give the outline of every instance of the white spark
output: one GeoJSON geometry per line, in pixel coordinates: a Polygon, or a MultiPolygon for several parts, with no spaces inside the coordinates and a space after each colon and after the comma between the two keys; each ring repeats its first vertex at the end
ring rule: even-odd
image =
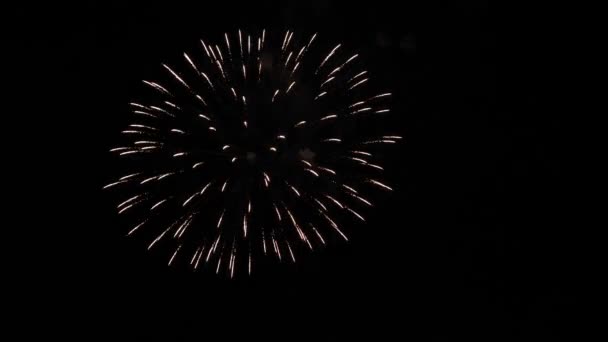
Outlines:
{"type": "Polygon", "coordinates": [[[307,121],[302,121],[298,122],[295,126],[294,124],[294,128],[297,127],[301,126],[307,123],[305,122],[307,121]]]}
{"type": "Polygon", "coordinates": [[[350,63],[350,62],[358,57],[358,54],[356,54],[351,57],[345,62],[340,66],[340,70],[341,69],[347,64],[350,63]]]}
{"type": "Polygon", "coordinates": [[[370,100],[378,98],[387,97],[392,95],[392,93],[385,93],[381,94],[374,96],[368,99],[370,100]]]}
{"type": "Polygon", "coordinates": [[[362,72],[361,72],[358,74],[352,77],[347,83],[349,83],[353,81],[355,79],[368,73],[366,72],[368,71],[364,71],[362,72]]]}
{"type": "Polygon", "coordinates": [[[247,236],[247,217],[245,214],[243,217],[243,232],[245,239],[247,236]]]}
{"type": "Polygon", "coordinates": [[[293,36],[293,32],[291,32],[287,42],[286,44],[286,48],[288,46],[291,41],[291,40],[293,36]]]}
{"type": "Polygon", "coordinates": [[[315,177],[319,177],[319,174],[313,170],[312,169],[308,169],[308,168],[304,170],[314,175],[315,177]]]}
{"type": "Polygon", "coordinates": [[[327,56],[322,62],[317,69],[317,72],[316,70],[315,74],[318,73],[318,72],[329,59],[330,58],[334,55],[335,51],[342,45],[340,44],[338,44],[327,56]]]}
{"type": "Polygon", "coordinates": [[[281,221],[282,221],[282,218],[279,210],[277,206],[275,205],[277,204],[273,204],[275,211],[277,215],[278,220],[281,221]]]}
{"type": "Polygon", "coordinates": [[[336,68],[331,72],[327,75],[330,76],[339,71],[340,70],[342,69],[339,67],[336,68]]]}
{"type": "Polygon", "coordinates": [[[341,231],[336,223],[328,216],[324,213],[321,213],[324,217],[337,232],[347,241],[348,241],[348,239],[345,234],[341,231]]]}
{"type": "Polygon", "coordinates": [[[147,107],[138,103],[130,102],[129,105],[140,108],[147,109],[147,107]]]}
{"type": "Polygon", "coordinates": [[[225,211],[225,209],[220,216],[218,220],[216,228],[217,227],[219,229],[221,225],[225,211]]]}
{"type": "Polygon", "coordinates": [[[180,78],[178,74],[173,71],[170,67],[163,63],[162,66],[171,73],[174,77],[175,78],[187,88],[190,89],[190,88],[186,82],[181,78],[180,78]]]}
{"type": "Polygon", "coordinates": [[[296,82],[294,80],[289,86],[286,92],[286,94],[289,93],[289,92],[296,82]]]}
{"type": "Polygon", "coordinates": [[[327,94],[327,92],[325,91],[323,92],[322,92],[318,95],[316,96],[314,100],[316,100],[321,97],[327,94]]]}
{"type": "Polygon", "coordinates": [[[186,152],[180,152],[173,154],[173,157],[178,157],[186,155],[186,152]]]}
{"type": "Polygon", "coordinates": [[[358,162],[365,165],[366,163],[367,165],[367,161],[363,159],[355,157],[347,157],[347,158],[358,162]]]}
{"type": "Polygon", "coordinates": [[[290,74],[290,78],[292,77],[295,72],[298,68],[300,64],[300,62],[297,62],[292,70],[290,74]]]}
{"type": "Polygon", "coordinates": [[[372,154],[367,152],[362,151],[358,151],[355,150],[351,151],[352,153],[357,154],[369,156],[372,156],[372,154]]]}
{"type": "Polygon", "coordinates": [[[148,221],[146,220],[145,220],[139,224],[129,231],[126,235],[128,236],[130,235],[142,226],[148,221]]]}
{"type": "Polygon", "coordinates": [[[198,191],[196,192],[190,196],[187,200],[184,201],[182,206],[185,207],[193,198],[200,194],[199,193],[198,191]]]}
{"type": "Polygon", "coordinates": [[[211,81],[207,75],[203,72],[199,73],[203,76],[212,89],[215,90],[215,89],[211,81]]]}
{"type": "Polygon", "coordinates": [[[307,43],[307,47],[308,49],[316,37],[317,33],[315,33],[311,38],[308,44],[307,43]]]}
{"type": "Polygon", "coordinates": [[[300,192],[293,186],[287,183],[288,187],[299,197],[301,196],[300,192]]]}
{"type": "Polygon", "coordinates": [[[136,110],[132,111],[136,114],[144,115],[147,116],[155,118],[157,118],[159,117],[155,115],[147,112],[136,110]]]}
{"type": "Polygon", "coordinates": [[[290,245],[289,242],[286,242],[286,243],[288,247],[289,252],[293,262],[294,262],[295,264],[296,260],[290,245]]]}
{"type": "Polygon", "coordinates": [[[173,226],[170,226],[164,231],[154,240],[152,242],[148,247],[147,249],[149,250],[169,231],[172,227],[173,226]]]}
{"type": "Polygon", "coordinates": [[[333,175],[336,175],[336,172],[333,170],[328,168],[322,167],[318,167],[318,169],[325,171],[333,175]]]}
{"type": "Polygon", "coordinates": [[[326,84],[336,78],[332,76],[333,77],[328,78],[328,79],[321,83],[320,88],[321,88],[326,84]]]}
{"type": "Polygon", "coordinates": [[[192,167],[192,169],[195,169],[200,166],[204,164],[204,162],[199,162],[195,163],[192,167]]]}
{"type": "Polygon", "coordinates": [[[397,142],[393,140],[381,139],[379,140],[372,140],[363,142],[362,144],[371,144],[384,143],[393,144],[397,142]]]}
{"type": "Polygon", "coordinates": [[[206,53],[209,58],[211,58],[211,57],[208,50],[205,42],[202,39],[200,40],[202,45],[203,46],[206,53]]]}
{"type": "Polygon", "coordinates": [[[290,60],[292,56],[293,52],[290,52],[285,62],[285,67],[286,67],[290,60]]]}
{"type": "Polygon", "coordinates": [[[323,195],[330,200],[342,209],[344,209],[344,206],[337,200],[331,196],[327,195],[323,195]]]}
{"type": "Polygon", "coordinates": [[[147,178],[141,181],[140,184],[141,185],[142,185],[151,181],[157,178],[157,176],[153,176],[148,178],[147,178]]]}
{"type": "Polygon", "coordinates": [[[384,170],[384,168],[378,165],[373,164],[369,164],[368,162],[367,166],[377,169],[382,170],[384,170]]]}
{"type": "Polygon", "coordinates": [[[167,177],[175,173],[171,172],[168,172],[170,173],[166,173],[162,175],[158,178],[158,180],[162,180],[162,179],[167,177]]]}
{"type": "Polygon", "coordinates": [[[210,182],[200,191],[200,195],[203,195],[204,193],[212,183],[210,182]]]}
{"type": "Polygon", "coordinates": [[[206,106],[207,106],[207,104],[203,98],[199,95],[196,95],[196,98],[200,101],[206,106]]]}
{"type": "Polygon", "coordinates": [[[128,126],[136,128],[143,128],[152,130],[157,131],[158,131],[158,128],[153,127],[139,124],[131,124],[128,126]]]}
{"type": "Polygon", "coordinates": [[[366,78],[356,83],[352,86],[347,89],[350,90],[351,90],[360,85],[368,81],[369,79],[370,78],[366,78]]]}
{"type": "Polygon", "coordinates": [[[195,261],[197,257],[197,256],[201,250],[201,247],[198,247],[195,252],[191,260],[190,264],[192,265],[195,261]]]}
{"type": "Polygon", "coordinates": [[[366,108],[362,108],[354,111],[350,113],[351,115],[358,114],[358,113],[370,111],[373,108],[369,107],[364,107],[366,108]]]}
{"type": "Polygon", "coordinates": [[[362,221],[365,222],[365,221],[364,217],[363,217],[355,211],[350,208],[345,208],[358,218],[362,221]]]}
{"type": "Polygon", "coordinates": [[[154,210],[155,209],[161,205],[168,200],[166,199],[164,199],[160,201],[153,205],[150,209],[150,210],[154,210]]]}
{"type": "Polygon", "coordinates": [[[314,201],[318,204],[326,211],[328,210],[326,206],[316,198],[313,198],[314,201]]]}
{"type": "Polygon", "coordinates": [[[282,46],[281,50],[283,51],[285,48],[286,44],[289,34],[289,30],[288,30],[285,35],[282,46]]]}
{"type": "Polygon", "coordinates": [[[224,33],[226,45],[227,45],[227,49],[229,54],[230,54],[230,48],[229,39],[227,33],[224,33]]]}
{"type": "Polygon", "coordinates": [[[173,254],[168,263],[168,265],[169,267],[177,254],[181,247],[181,245],[179,245],[173,254]]]}
{"type": "Polygon", "coordinates": [[[120,180],[122,181],[117,181],[106,185],[102,188],[105,189],[106,189],[114,186],[118,184],[126,182],[126,180],[120,180]]]}
{"type": "Polygon", "coordinates": [[[239,41],[239,47],[241,59],[243,58],[242,40],[242,36],[240,28],[238,31],[239,41]]]}
{"type": "Polygon", "coordinates": [[[273,236],[272,238],[274,250],[278,257],[281,262],[281,256],[280,249],[276,241],[273,236]]]}
{"type": "Polygon", "coordinates": [[[370,179],[367,181],[382,188],[387,190],[391,191],[394,190],[390,187],[376,180],[370,179]]]}
{"type": "Polygon", "coordinates": [[[324,117],[323,117],[319,120],[322,121],[335,118],[338,116],[334,114],[330,115],[328,115],[324,117]]]}
{"type": "Polygon", "coordinates": [[[200,73],[198,69],[191,59],[190,58],[186,53],[183,53],[183,54],[185,58],[196,72],[197,74],[201,74],[200,73]]]}
{"type": "Polygon", "coordinates": [[[192,215],[189,216],[180,226],[174,235],[174,237],[178,238],[182,238],[181,237],[185,231],[190,225],[192,221],[191,220],[192,215]]]}
{"type": "Polygon", "coordinates": [[[295,60],[298,61],[303,53],[306,47],[307,46],[303,46],[299,52],[295,60]]]}
{"type": "Polygon", "coordinates": [[[354,103],[347,108],[351,108],[365,103],[367,101],[360,101],[355,103],[354,103]]]}
{"type": "Polygon", "coordinates": [[[204,248],[204,246],[202,246],[197,259],[194,267],[195,271],[197,269],[199,262],[203,254],[204,248]]]}
{"type": "Polygon", "coordinates": [[[220,57],[220,61],[223,62],[223,56],[221,52],[220,48],[217,44],[216,47],[216,49],[218,53],[218,54],[220,57]]]}
{"type": "Polygon", "coordinates": [[[342,187],[356,194],[357,193],[358,193],[355,189],[345,184],[341,184],[342,187]]]}
{"type": "Polygon", "coordinates": [[[164,101],[164,103],[174,108],[179,110],[180,108],[176,105],[168,101],[164,101]]]}
{"type": "Polygon", "coordinates": [[[143,195],[136,195],[126,200],[118,205],[117,208],[119,209],[123,206],[133,201],[142,196],[143,195]]]}
{"type": "Polygon", "coordinates": [[[127,134],[146,134],[146,132],[139,131],[135,130],[124,130],[120,133],[127,134]]]}
{"type": "Polygon", "coordinates": [[[323,245],[325,245],[325,241],[321,235],[313,225],[312,228],[316,234],[319,238],[323,245]]]}

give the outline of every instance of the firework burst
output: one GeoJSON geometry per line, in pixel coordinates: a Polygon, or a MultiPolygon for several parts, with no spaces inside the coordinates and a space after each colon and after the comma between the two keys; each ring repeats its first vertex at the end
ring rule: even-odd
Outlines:
{"type": "Polygon", "coordinates": [[[134,119],[123,131],[124,144],[111,149],[134,171],[104,186],[121,197],[116,212],[134,222],[127,235],[140,235],[149,241],[148,250],[160,246],[170,248],[167,264],[188,263],[192,269],[208,268],[218,273],[223,270],[232,278],[239,271],[250,274],[258,257],[273,256],[282,261],[295,261],[299,252],[320,248],[333,239],[348,239],[348,228],[365,221],[364,212],[374,205],[372,199],[377,193],[393,190],[382,178],[384,167],[380,164],[382,152],[402,138],[385,132],[372,135],[361,133],[357,127],[381,127],[382,117],[390,112],[388,105],[391,93],[375,90],[356,53],[347,53],[341,43],[326,49],[316,46],[317,34],[299,38],[290,31],[272,38],[265,30],[251,34],[239,30],[233,33],[227,33],[214,45],[201,40],[199,51],[184,52],[180,66],[160,65],[165,73],[164,80],[143,80],[148,94],[128,104],[134,119]]]}

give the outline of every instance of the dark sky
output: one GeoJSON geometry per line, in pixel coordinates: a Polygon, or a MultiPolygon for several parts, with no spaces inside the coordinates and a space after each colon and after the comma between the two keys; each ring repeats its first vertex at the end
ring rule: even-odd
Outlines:
{"type": "Polygon", "coordinates": [[[568,291],[566,271],[574,266],[560,246],[562,235],[557,133],[560,123],[536,102],[545,71],[535,18],[522,9],[494,7],[480,0],[446,4],[434,1],[394,2],[385,1],[347,2],[311,1],[200,2],[128,5],[118,1],[90,2],[44,8],[22,6],[15,14],[29,21],[34,34],[24,41],[25,61],[42,63],[30,71],[42,78],[53,95],[53,129],[46,133],[61,152],[49,167],[66,199],[46,205],[60,218],[61,241],[53,244],[53,271],[44,277],[44,293],[51,299],[41,315],[53,315],[54,308],[66,307],[70,317],[52,328],[63,333],[80,335],[80,339],[189,341],[224,340],[295,341],[402,340],[425,341],[487,340],[546,340],[572,332],[572,325],[562,323],[574,302],[568,291]],[[201,37],[213,37],[238,27],[319,31],[329,40],[341,40],[361,49],[379,78],[394,92],[397,128],[406,138],[392,166],[397,190],[348,244],[338,243],[297,263],[266,270],[250,279],[227,280],[212,274],[166,268],[165,259],[146,252],[141,242],[123,237],[125,230],[113,209],[115,200],[99,189],[117,174],[107,152],[125,122],[125,105],[143,77],[201,37]]]}

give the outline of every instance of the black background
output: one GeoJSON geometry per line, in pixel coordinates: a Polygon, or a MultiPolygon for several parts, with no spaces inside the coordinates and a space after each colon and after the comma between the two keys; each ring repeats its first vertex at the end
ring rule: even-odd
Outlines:
{"type": "Polygon", "coordinates": [[[36,111],[43,121],[52,123],[44,138],[55,145],[51,164],[45,168],[60,195],[44,205],[58,221],[52,247],[52,272],[40,277],[41,295],[51,298],[38,313],[46,322],[55,322],[54,313],[67,310],[70,318],[58,319],[53,328],[63,333],[78,334],[84,340],[95,338],[178,341],[222,340],[341,341],[356,339],[379,340],[453,341],[467,338],[489,340],[554,340],[573,332],[573,321],[566,319],[575,301],[569,294],[568,271],[575,267],[560,243],[563,237],[558,132],[560,122],[537,102],[546,69],[542,46],[543,33],[537,18],[525,9],[496,7],[482,1],[451,4],[429,1],[402,2],[264,1],[242,3],[220,1],[134,5],[120,2],[88,2],[59,6],[22,6],[15,13],[31,24],[21,60],[39,83],[26,88],[33,105],[48,104],[46,114],[36,111]],[[326,250],[304,258],[296,265],[285,265],[232,281],[206,273],[191,273],[166,267],[166,258],[146,252],[141,242],[124,237],[125,230],[113,211],[114,200],[99,189],[116,175],[108,152],[125,122],[126,104],[143,78],[201,38],[220,39],[222,32],[239,28],[318,31],[327,39],[359,47],[380,80],[395,94],[394,107],[405,143],[398,151],[394,167],[396,191],[349,244],[337,243],[326,250]]]}

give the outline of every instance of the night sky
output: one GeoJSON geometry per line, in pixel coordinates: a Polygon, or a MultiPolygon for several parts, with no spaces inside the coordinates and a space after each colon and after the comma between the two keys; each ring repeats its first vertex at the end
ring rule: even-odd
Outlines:
{"type": "Polygon", "coordinates": [[[59,220],[54,229],[62,231],[52,249],[52,271],[40,279],[45,304],[39,313],[48,323],[61,307],[70,315],[51,329],[86,340],[101,336],[110,340],[161,341],[349,341],[355,338],[368,341],[557,340],[574,330],[573,324],[562,324],[575,301],[569,294],[567,271],[575,266],[559,244],[563,238],[558,134],[559,122],[536,101],[545,69],[534,17],[517,8],[498,8],[477,0],[448,5],[433,1],[392,3],[387,1],[347,2],[309,1],[200,2],[129,5],[116,1],[92,2],[41,8],[23,6],[14,13],[32,23],[33,35],[22,42],[25,63],[45,62],[28,71],[44,79],[54,106],[53,128],[44,135],[62,151],[48,167],[56,190],[66,197],[44,205],[59,220]],[[160,63],[174,58],[201,38],[220,39],[223,32],[240,28],[319,31],[327,41],[342,41],[362,52],[376,79],[394,93],[395,128],[406,138],[393,157],[391,179],[396,189],[371,215],[367,225],[352,233],[349,244],[337,240],[327,249],[299,258],[298,264],[281,264],[232,281],[210,272],[191,273],[182,268],[167,268],[165,254],[145,251],[145,241],[124,237],[127,228],[114,209],[117,200],[100,189],[117,176],[116,160],[109,153],[128,118],[128,103],[144,77],[158,72],[160,63]]]}

